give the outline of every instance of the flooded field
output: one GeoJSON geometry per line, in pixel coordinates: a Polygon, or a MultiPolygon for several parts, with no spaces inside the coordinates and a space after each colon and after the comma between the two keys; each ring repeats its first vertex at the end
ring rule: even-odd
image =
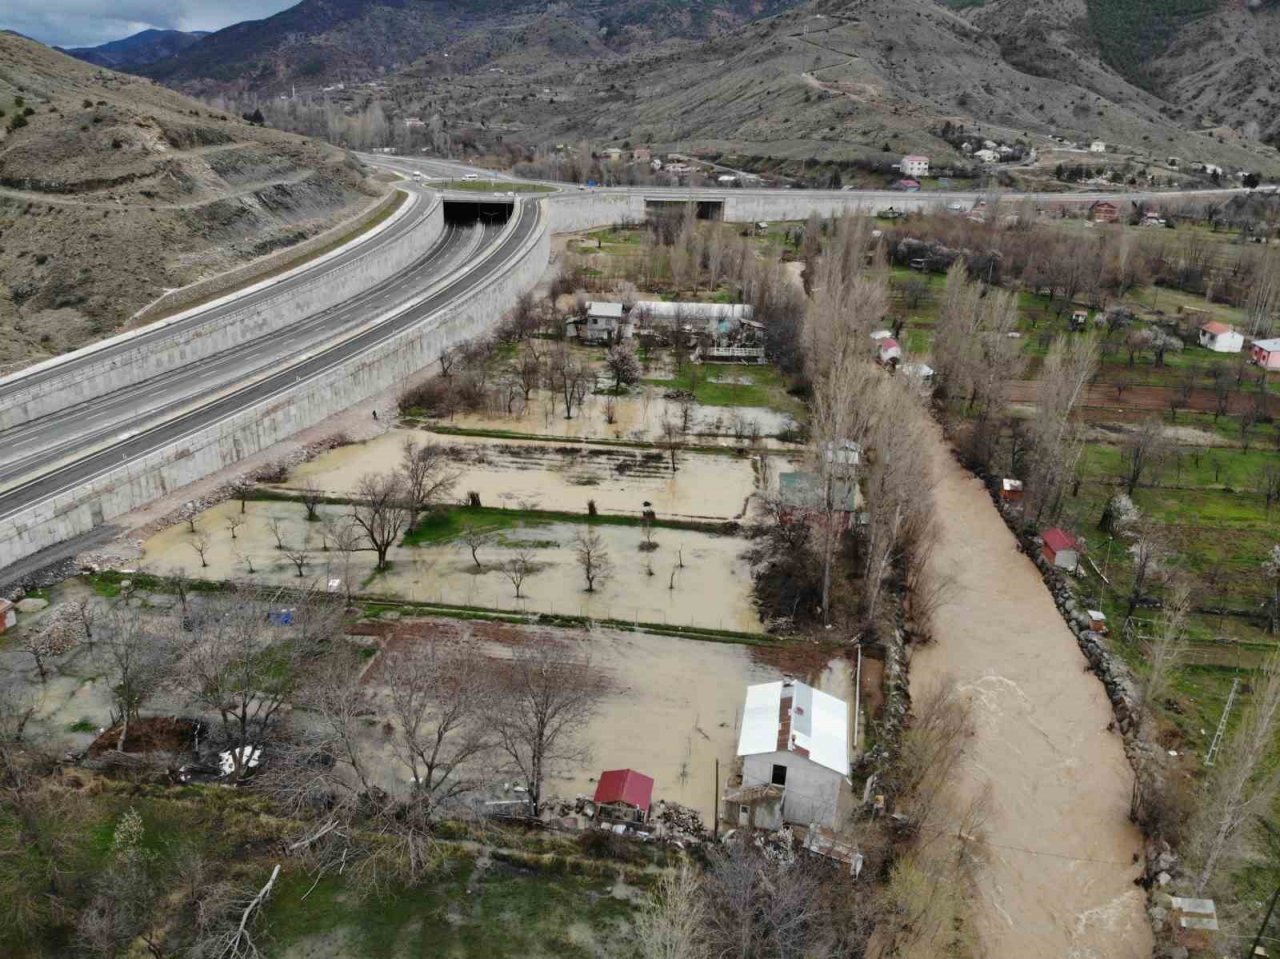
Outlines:
{"type": "Polygon", "coordinates": [[[464,544],[449,542],[391,549],[389,571],[374,575],[375,555],[367,550],[345,553],[324,546],[333,524],[343,523],[347,507],[322,507],[321,514],[328,522],[308,522],[300,503],[251,501],[233,540],[227,522],[241,518],[239,502],[230,501],[207,510],[196,520],[197,534],[192,534],[185,523],[163,530],[145,541],[142,565],[150,572],[164,574],[182,570],[196,578],[296,585],[300,578],[288,552],[306,551],[302,582],[329,583],[332,588],[414,601],[756,632],[762,628],[751,599],[751,583],[743,539],[684,530],[658,529],[653,536],[659,548],[642,553],[640,528],[599,525],[594,527],[603,539],[614,569],[612,577],[588,593],[573,550],[579,524],[557,523],[496,531],[492,543],[479,551],[479,569],[464,544]],[[501,568],[505,560],[528,549],[535,571],[524,581],[519,599],[501,568]],[[204,566],[195,545],[205,546],[204,566]],[[276,530],[287,549],[277,548],[276,530]]]}
{"type": "MultiPolygon", "coordinates": [[[[503,412],[460,414],[441,424],[459,428],[512,431],[544,436],[655,442],[661,439],[663,419],[680,422],[684,405],[680,401],[664,399],[661,388],[648,387],[634,395],[611,397],[593,394],[587,396],[581,411],[575,411],[573,419],[565,419],[562,405],[546,390],[533,392],[528,409],[517,415],[507,415],[503,412]]],[[[725,407],[694,406],[691,410],[690,439],[704,445],[749,446],[779,446],[773,437],[797,427],[794,419],[788,414],[764,407],[729,406],[725,407]]],[[[718,374],[727,382],[731,381],[732,372],[718,374]]]]}
{"type": "MultiPolygon", "coordinates": [[[[450,450],[451,468],[459,474],[453,495],[461,501],[469,491],[478,492],[484,506],[586,513],[588,501],[594,499],[600,512],[638,515],[648,500],[660,516],[725,520],[742,518],[757,487],[758,457],[677,452],[675,472],[665,451],[586,445],[570,445],[449,435],[444,437],[419,430],[395,429],[367,443],[336,448],[297,468],[283,486],[297,490],[310,480],[331,495],[350,495],[364,474],[394,470],[399,463],[404,440],[443,445],[450,450]]],[[[772,456],[774,474],[786,465],[786,457],[772,456]]]]}

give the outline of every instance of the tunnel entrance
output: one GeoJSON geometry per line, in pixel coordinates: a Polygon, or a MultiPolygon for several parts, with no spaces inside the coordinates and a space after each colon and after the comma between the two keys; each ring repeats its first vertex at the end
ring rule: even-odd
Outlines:
{"type": "Polygon", "coordinates": [[[514,207],[514,200],[494,197],[490,199],[464,200],[445,199],[443,206],[444,222],[462,225],[506,223],[510,218],[514,207]]]}
{"type": "Polygon", "coordinates": [[[683,217],[686,208],[691,206],[695,208],[696,218],[700,220],[724,220],[724,200],[702,200],[690,201],[645,199],[646,217],[650,219],[659,219],[665,217],[683,217]]]}

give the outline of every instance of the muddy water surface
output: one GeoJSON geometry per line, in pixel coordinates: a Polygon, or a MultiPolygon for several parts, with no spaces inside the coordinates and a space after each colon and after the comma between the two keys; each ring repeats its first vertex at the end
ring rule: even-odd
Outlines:
{"type": "Polygon", "coordinates": [[[985,822],[978,919],[986,956],[990,959],[1041,957],[1075,959],[1144,959],[1152,953],[1152,938],[1132,858],[1141,848],[1141,837],[1126,817],[1133,777],[1118,736],[1106,730],[1112,714],[1102,684],[1085,669],[1085,660],[1032,563],[1021,553],[979,482],[961,469],[939,437],[935,459],[936,493],[942,536],[934,557],[934,571],[955,583],[937,616],[936,643],[916,652],[910,666],[912,692],[918,697],[932,685],[953,676],[972,703],[976,729],[957,794],[969,798],[990,787],[990,810],[985,822]]]}
{"type": "MultiPolygon", "coordinates": [[[[329,494],[350,495],[364,474],[396,470],[405,440],[443,445],[454,451],[450,466],[458,475],[453,495],[461,500],[469,490],[479,493],[484,506],[579,512],[586,513],[588,501],[593,499],[601,512],[638,515],[648,500],[660,516],[723,520],[742,518],[756,488],[757,466],[753,456],[678,452],[674,472],[667,452],[655,450],[430,434],[419,430],[396,429],[366,443],[337,448],[297,468],[284,486],[296,489],[311,480],[329,494]]],[[[786,458],[774,455],[770,475],[788,467],[786,458]]]]}

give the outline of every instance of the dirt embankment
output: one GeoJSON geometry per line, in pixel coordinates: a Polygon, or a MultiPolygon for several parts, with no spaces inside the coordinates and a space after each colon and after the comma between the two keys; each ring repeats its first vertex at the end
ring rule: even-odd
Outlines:
{"type": "Polygon", "coordinates": [[[0,211],[0,375],[117,332],[130,315],[165,292],[306,240],[372,203],[385,190],[343,151],[273,130],[258,128],[148,82],[85,64],[15,35],[0,34],[0,211]]]}
{"type": "Polygon", "coordinates": [[[918,650],[911,659],[911,687],[917,697],[934,684],[953,679],[971,703],[976,733],[968,748],[963,775],[955,788],[962,803],[987,791],[989,806],[978,844],[980,858],[978,924],[987,959],[1051,956],[1078,959],[1146,959],[1153,944],[1142,891],[1132,883],[1141,871],[1133,856],[1142,850],[1141,836],[1126,816],[1133,777],[1119,736],[1108,730],[1112,712],[1102,684],[1093,676],[1034,565],[1023,555],[980,483],[957,464],[939,435],[934,465],[941,536],[932,560],[932,573],[952,582],[936,618],[936,643],[918,650]]]}

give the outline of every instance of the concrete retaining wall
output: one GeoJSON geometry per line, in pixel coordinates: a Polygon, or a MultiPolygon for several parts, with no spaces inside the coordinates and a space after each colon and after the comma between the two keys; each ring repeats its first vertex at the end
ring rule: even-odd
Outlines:
{"type": "Polygon", "coordinates": [[[641,223],[645,218],[645,204],[643,195],[621,193],[589,192],[567,192],[556,195],[550,201],[549,229],[551,233],[565,233],[628,223],[641,223]]]}
{"type": "Polygon", "coordinates": [[[478,335],[497,322],[514,303],[517,295],[536,284],[550,257],[545,206],[540,224],[505,271],[408,329],[380,343],[323,376],[310,380],[93,480],[79,488],[44,501],[5,521],[0,536],[0,568],[52,545],[78,535],[237,462],[370,397],[433,363],[442,350],[478,335]]]}
{"type": "MultiPolygon", "coordinates": [[[[133,331],[87,348],[91,352],[151,333],[132,350],[103,357],[99,362],[79,363],[64,375],[47,377],[25,389],[21,381],[32,369],[7,379],[5,395],[0,396],[0,431],[141,382],[149,378],[203,360],[233,346],[273,332],[362,293],[405,269],[434,244],[443,231],[443,206],[439,199],[410,194],[410,199],[378,229],[385,229],[403,217],[419,211],[422,203],[434,204],[427,216],[391,244],[377,246],[335,268],[318,274],[314,283],[262,298],[240,310],[222,311],[203,322],[190,323],[191,312],[161,322],[175,327],[171,336],[155,337],[155,326],[133,331]]],[[[265,281],[267,285],[279,282],[284,276],[265,281]]],[[[259,286],[241,292],[239,296],[263,287],[259,286]]],[[[314,268],[315,260],[304,268],[314,268]]]]}

